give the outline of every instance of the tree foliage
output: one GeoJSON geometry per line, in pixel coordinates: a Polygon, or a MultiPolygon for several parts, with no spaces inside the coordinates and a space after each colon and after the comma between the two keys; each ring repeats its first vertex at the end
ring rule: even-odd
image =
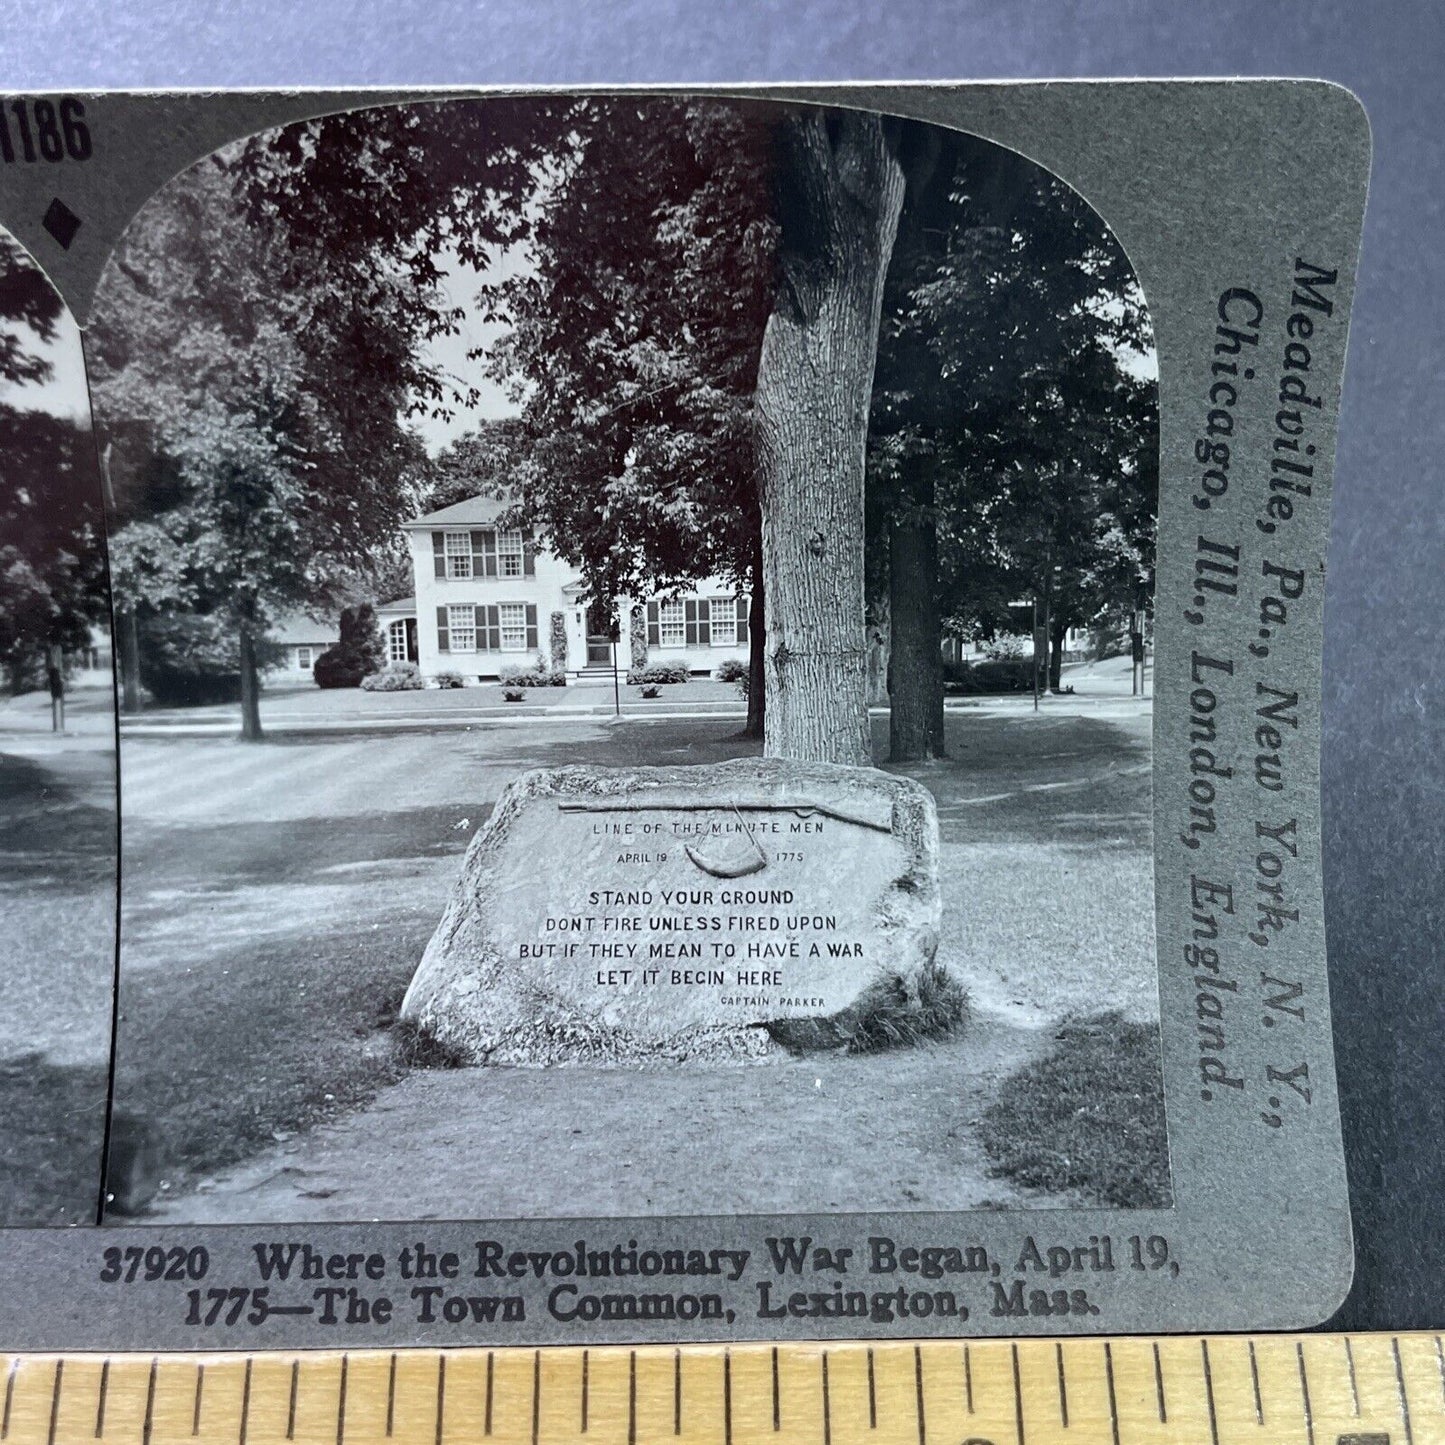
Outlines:
{"type": "Polygon", "coordinates": [[[578,104],[550,162],[528,241],[529,265],[490,291],[490,300],[512,329],[489,363],[520,403],[528,446],[517,477],[521,516],[549,537],[551,547],[580,570],[593,599],[608,604],[621,593],[650,596],[716,573],[751,587],[759,521],[752,416],[759,353],[768,310],[776,225],[772,217],[766,127],[750,111],[713,102],[595,99],[578,104]]]}
{"type": "MultiPolygon", "coordinates": [[[[94,449],[88,430],[40,408],[0,404],[0,658],[17,688],[32,681],[46,648],[77,649],[89,642],[89,625],[104,618],[106,604],[104,542],[94,449]]],[[[19,399],[41,400],[40,392],[55,372],[45,349],[56,341],[63,305],[57,292],[20,246],[0,236],[0,378],[16,387],[19,399]]]]}

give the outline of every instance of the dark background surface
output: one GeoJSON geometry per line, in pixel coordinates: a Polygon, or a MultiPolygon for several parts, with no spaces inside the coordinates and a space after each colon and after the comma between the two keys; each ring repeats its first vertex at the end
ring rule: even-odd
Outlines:
{"type": "Polygon", "coordinates": [[[523,83],[1227,75],[1321,76],[1347,85],[1363,99],[1374,129],[1374,168],[1347,373],[1330,551],[1326,619],[1323,784],[1327,910],[1336,1034],[1357,1240],[1357,1282],[1337,1328],[1425,1328],[1445,1324],[1445,1012],[1440,995],[1445,741],[1441,616],[1445,603],[1445,525],[1439,467],[1445,432],[1445,258],[1441,193],[1445,150],[1445,18],[1425,0],[1380,4],[1221,0],[1205,5],[1089,0],[1071,3],[802,0],[797,3],[544,0],[308,0],[252,0],[205,8],[180,0],[4,1],[0,72],[7,88],[406,83],[523,83]]]}

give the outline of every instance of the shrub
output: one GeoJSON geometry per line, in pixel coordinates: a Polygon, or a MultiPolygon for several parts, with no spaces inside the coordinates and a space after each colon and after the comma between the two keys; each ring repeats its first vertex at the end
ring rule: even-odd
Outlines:
{"type": "Polygon", "coordinates": [[[1030,692],[1033,686],[1033,659],[1017,660],[988,660],[972,664],[945,664],[944,673],[946,690],[952,693],[966,695],[989,695],[1030,692]]]}
{"type": "Polygon", "coordinates": [[[661,685],[657,684],[650,684],[642,687],[641,692],[641,696],[645,699],[657,699],[661,694],[661,685]]]}
{"type": "Polygon", "coordinates": [[[986,658],[997,661],[1010,660],[1022,660],[1032,655],[1033,647],[1032,639],[1024,634],[1000,634],[983,646],[986,658]]]}
{"type": "Polygon", "coordinates": [[[504,665],[499,669],[498,680],[503,687],[563,687],[567,680],[565,669],[549,668],[540,654],[533,661],[525,665],[517,664],[504,665]]]}
{"type": "Polygon", "coordinates": [[[442,689],[460,689],[465,687],[466,683],[462,675],[454,671],[443,671],[435,674],[434,679],[437,686],[442,689]]]}
{"type": "Polygon", "coordinates": [[[561,610],[555,610],[550,614],[549,633],[549,646],[552,669],[565,673],[568,659],[568,646],[565,616],[561,610]]]}
{"type": "Polygon", "coordinates": [[[513,703],[525,701],[526,694],[524,689],[518,688],[506,688],[503,694],[505,701],[513,703]]]}
{"type": "Polygon", "coordinates": [[[378,672],[370,674],[361,680],[360,687],[368,692],[391,692],[424,689],[425,683],[415,663],[401,663],[392,665],[378,672]]]}
{"type": "MultiPolygon", "coordinates": [[[[144,618],[140,623],[140,669],[142,685],[161,706],[197,706],[238,701],[240,696],[239,646],[235,631],[226,618],[184,613],[144,618]]],[[[257,663],[262,669],[276,664],[284,656],[280,647],[266,639],[257,644],[257,663]]]]}
{"type": "Polygon", "coordinates": [[[367,603],[344,609],[340,617],[338,642],[323,652],[314,665],[313,674],[318,686],[324,688],[359,687],[367,677],[382,672],[386,661],[384,644],[377,623],[374,608],[367,603]]]}
{"type": "Polygon", "coordinates": [[[731,657],[724,660],[718,665],[713,674],[715,679],[720,682],[746,682],[749,676],[749,665],[746,660],[735,657],[731,657]]]}
{"type": "Polygon", "coordinates": [[[689,672],[685,663],[653,663],[641,668],[633,668],[628,673],[626,682],[630,685],[671,684],[688,682],[689,672]]]}

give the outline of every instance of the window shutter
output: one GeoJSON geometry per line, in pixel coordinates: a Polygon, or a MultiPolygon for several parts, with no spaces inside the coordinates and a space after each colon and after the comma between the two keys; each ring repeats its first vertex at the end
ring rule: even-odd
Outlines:
{"type": "Polygon", "coordinates": [[[660,646],[659,604],[655,601],[648,601],[647,606],[647,639],[650,646],[660,646]]]}
{"type": "Polygon", "coordinates": [[[496,577],[498,573],[497,542],[495,529],[485,529],[481,534],[483,544],[484,558],[483,576],[496,577]]]}
{"type": "Polygon", "coordinates": [[[526,645],[529,650],[536,650],[538,646],[538,614],[536,604],[528,603],[525,608],[526,630],[526,645]]]}
{"type": "Polygon", "coordinates": [[[488,640],[487,627],[487,615],[489,610],[485,605],[479,604],[474,607],[475,648],[478,652],[492,650],[488,640]]]}
{"type": "Polygon", "coordinates": [[[450,651],[448,620],[446,607],[439,605],[436,610],[437,618],[438,651],[446,653],[450,651]]]}
{"type": "Polygon", "coordinates": [[[485,542],[486,532],[479,530],[470,530],[470,545],[472,553],[472,573],[474,577],[481,577],[485,575],[485,542]]]}
{"type": "Polygon", "coordinates": [[[750,606],[749,598],[739,597],[736,601],[736,643],[743,645],[748,644],[750,640],[749,624],[750,606]]]}
{"type": "Polygon", "coordinates": [[[694,599],[687,599],[684,604],[685,626],[685,642],[687,646],[696,646],[699,642],[698,602],[694,599]]]}
{"type": "Polygon", "coordinates": [[[536,544],[531,528],[523,531],[523,576],[535,576],[536,544]]]}
{"type": "Polygon", "coordinates": [[[435,530],[431,532],[432,540],[435,578],[443,580],[446,576],[445,539],[445,533],[439,530],[435,530]]]}
{"type": "Polygon", "coordinates": [[[700,599],[697,605],[697,623],[698,645],[704,647],[711,646],[711,604],[709,599],[700,599]]]}
{"type": "Polygon", "coordinates": [[[492,604],[485,607],[486,619],[486,648],[490,651],[501,651],[501,635],[498,605],[492,604]]]}

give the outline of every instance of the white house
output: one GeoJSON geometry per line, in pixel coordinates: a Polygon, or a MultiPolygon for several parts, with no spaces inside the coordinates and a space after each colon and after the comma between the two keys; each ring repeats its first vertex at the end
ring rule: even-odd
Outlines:
{"type": "Polygon", "coordinates": [[[682,662],[693,673],[710,673],[725,658],[748,658],[748,597],[719,579],[707,579],[686,593],[639,599],[619,599],[615,620],[584,604],[582,577],[523,531],[498,527],[508,501],[475,496],[421,517],[406,525],[415,581],[415,595],[377,608],[392,661],[415,661],[425,676],[454,671],[469,681],[494,679],[505,665],[526,665],[538,656],[556,662],[553,617],[559,617],[569,675],[612,669],[614,656],[622,671],[631,666],[633,611],[640,608],[636,627],[644,629],[649,662],[682,662]]]}

